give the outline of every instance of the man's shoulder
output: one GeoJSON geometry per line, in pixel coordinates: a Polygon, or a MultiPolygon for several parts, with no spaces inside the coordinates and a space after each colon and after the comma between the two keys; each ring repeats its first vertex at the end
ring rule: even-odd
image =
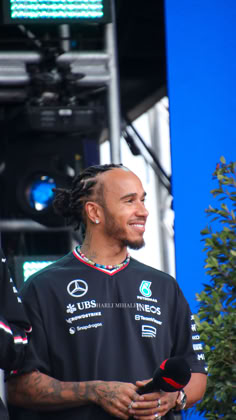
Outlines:
{"type": "Polygon", "coordinates": [[[176,283],[176,279],[169,274],[165,272],[148,265],[141,262],[131,257],[130,262],[130,268],[136,270],[145,274],[146,273],[150,276],[158,277],[160,279],[167,280],[176,283]]]}
{"type": "Polygon", "coordinates": [[[39,286],[41,288],[45,285],[50,283],[54,278],[59,279],[66,276],[66,271],[72,268],[74,263],[76,262],[71,251],[69,253],[42,269],[36,272],[29,277],[21,290],[23,294],[29,289],[39,286]]]}

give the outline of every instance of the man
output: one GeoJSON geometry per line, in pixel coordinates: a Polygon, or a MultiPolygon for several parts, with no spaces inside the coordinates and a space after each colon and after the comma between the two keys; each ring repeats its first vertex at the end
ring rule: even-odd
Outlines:
{"type": "MultiPolygon", "coordinates": [[[[26,347],[28,340],[27,335],[31,329],[16,289],[9,273],[5,256],[1,248],[0,249],[0,368],[4,370],[15,370],[22,365],[26,347]]],[[[8,419],[7,409],[0,398],[0,416],[1,420],[8,419]]]]}
{"type": "MultiPolygon", "coordinates": [[[[140,382],[151,378],[154,370],[165,359],[175,356],[185,356],[192,369],[192,377],[185,389],[187,400],[187,408],[203,397],[206,385],[206,376],[203,363],[198,359],[202,357],[193,351],[191,317],[188,305],[176,281],[166,274],[138,262],[127,255],[127,247],[138,249],[144,245],[143,238],[148,212],[145,206],[145,192],[139,177],[121,165],[105,165],[88,168],[73,181],[71,190],[56,189],[55,209],[78,229],[82,221],[85,225],[85,238],[81,246],[44,270],[31,276],[22,292],[22,297],[33,327],[32,336],[24,374],[9,380],[8,392],[11,404],[34,410],[26,417],[26,411],[14,410],[14,419],[84,419],[106,420],[116,417],[124,420],[131,417],[148,420],[159,418],[173,419],[173,407],[178,409],[184,406],[183,395],[178,392],[169,393],[153,392],[140,397],[137,391],[145,382],[140,382]]],[[[194,330],[194,343],[198,345],[198,337],[194,330]]]]}

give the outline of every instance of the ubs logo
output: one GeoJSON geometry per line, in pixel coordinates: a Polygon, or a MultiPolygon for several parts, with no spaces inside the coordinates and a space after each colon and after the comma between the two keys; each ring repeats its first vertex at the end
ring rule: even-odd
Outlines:
{"type": "Polygon", "coordinates": [[[68,292],[71,296],[76,298],[84,296],[87,292],[88,291],[88,287],[87,283],[84,280],[78,279],[72,281],[68,284],[67,289],[68,292]]]}

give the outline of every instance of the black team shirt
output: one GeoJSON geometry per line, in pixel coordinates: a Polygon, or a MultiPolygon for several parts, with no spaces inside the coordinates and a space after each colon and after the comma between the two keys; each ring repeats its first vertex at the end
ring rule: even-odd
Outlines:
{"type": "MultiPolygon", "coordinates": [[[[59,380],[66,381],[84,381],[97,380],[131,382],[151,378],[156,367],[167,358],[179,355],[186,357],[193,372],[206,373],[202,348],[193,318],[188,305],[176,281],[168,275],[141,263],[132,258],[128,264],[116,270],[99,269],[84,262],[76,249],[64,257],[31,277],[21,292],[22,298],[33,328],[27,359],[23,371],[27,372],[36,369],[59,380]]],[[[98,406],[92,404],[76,408],[52,412],[30,413],[29,419],[69,420],[88,419],[104,420],[113,418],[98,406]]],[[[29,418],[20,414],[24,411],[17,409],[14,413],[14,420],[29,418]]],[[[162,419],[172,419],[172,412],[162,419]]]]}

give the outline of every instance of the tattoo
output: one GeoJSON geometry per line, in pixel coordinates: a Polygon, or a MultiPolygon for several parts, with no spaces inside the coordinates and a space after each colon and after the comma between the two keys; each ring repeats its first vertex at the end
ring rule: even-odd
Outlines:
{"type": "Polygon", "coordinates": [[[87,229],[86,231],[86,235],[83,242],[82,247],[81,247],[84,253],[86,252],[84,251],[88,251],[90,247],[92,236],[91,232],[87,229]]]}
{"type": "Polygon", "coordinates": [[[48,376],[40,372],[32,372],[9,380],[8,383],[8,396],[10,403],[28,408],[32,408],[40,410],[54,410],[74,407],[91,403],[94,399],[94,393],[93,388],[97,382],[63,382],[48,376]]]}
{"type": "MultiPolygon", "coordinates": [[[[122,395],[126,394],[127,388],[124,392],[124,384],[120,382],[89,381],[85,382],[63,382],[42,373],[36,371],[13,378],[8,381],[8,397],[11,404],[40,411],[51,411],[60,410],[68,408],[72,408],[94,403],[99,405],[105,410],[114,415],[118,413],[117,408],[117,403],[122,395]]],[[[119,413],[127,411],[127,402],[119,413]]]]}
{"type": "Polygon", "coordinates": [[[86,236],[82,245],[81,248],[82,253],[88,258],[89,258],[92,260],[96,259],[97,257],[97,252],[94,250],[90,249],[92,240],[92,234],[89,230],[86,232],[86,236]]]}
{"type": "Polygon", "coordinates": [[[102,401],[106,400],[106,401],[110,406],[112,403],[112,401],[118,397],[119,392],[121,384],[112,382],[113,383],[107,382],[99,384],[96,385],[96,401],[99,405],[102,401]]]}

